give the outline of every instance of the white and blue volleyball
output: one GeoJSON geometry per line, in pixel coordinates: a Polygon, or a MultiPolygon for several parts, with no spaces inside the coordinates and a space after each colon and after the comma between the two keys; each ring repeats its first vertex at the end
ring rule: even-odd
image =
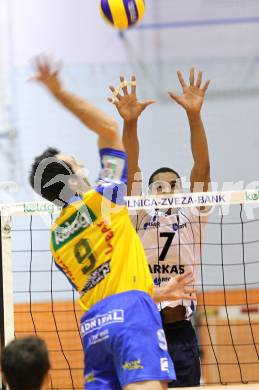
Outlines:
{"type": "Polygon", "coordinates": [[[122,30],[129,28],[137,23],[143,18],[145,10],[145,0],[101,0],[101,5],[100,7],[103,18],[110,24],[116,28],[122,30]]]}

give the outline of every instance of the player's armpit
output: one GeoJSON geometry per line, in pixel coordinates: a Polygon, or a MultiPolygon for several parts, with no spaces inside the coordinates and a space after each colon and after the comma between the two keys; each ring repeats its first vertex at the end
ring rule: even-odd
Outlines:
{"type": "Polygon", "coordinates": [[[111,148],[120,151],[124,151],[124,146],[120,135],[118,132],[118,128],[116,124],[112,124],[110,128],[108,128],[103,132],[99,132],[98,145],[99,149],[107,148],[111,148]]]}

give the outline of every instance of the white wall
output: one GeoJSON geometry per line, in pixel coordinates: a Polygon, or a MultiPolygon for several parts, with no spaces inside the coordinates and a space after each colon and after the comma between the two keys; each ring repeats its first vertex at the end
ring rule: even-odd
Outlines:
{"type": "MultiPolygon", "coordinates": [[[[259,6],[257,0],[148,0],[146,6],[146,15],[140,28],[144,28],[153,23],[158,24],[173,24],[172,28],[148,29],[141,31],[134,29],[126,34],[129,44],[137,55],[143,60],[175,60],[181,58],[189,61],[193,58],[210,58],[246,56],[254,56],[258,51],[256,36],[259,30],[258,20],[259,14],[259,6]],[[197,26],[193,25],[198,22],[197,26]]],[[[113,30],[100,19],[99,10],[99,1],[95,0],[21,0],[7,0],[10,5],[13,36],[13,47],[14,61],[17,66],[25,65],[30,57],[41,51],[49,51],[63,58],[69,63],[105,63],[128,62],[130,53],[119,38],[117,32],[113,30]]]]}
{"type": "MultiPolygon", "coordinates": [[[[49,145],[55,145],[85,160],[92,173],[91,180],[96,176],[98,169],[96,158],[95,137],[87,133],[75,119],[56,105],[46,92],[34,85],[24,82],[31,72],[27,63],[36,53],[44,52],[52,53],[54,57],[64,59],[65,65],[63,76],[67,87],[91,100],[113,115],[115,110],[106,103],[109,84],[117,82],[119,74],[124,73],[128,76],[133,72],[137,74],[139,81],[139,95],[144,98],[157,98],[157,105],[152,107],[142,116],[140,133],[142,164],[146,177],[157,166],[166,164],[174,166],[185,175],[189,175],[192,163],[190,151],[187,121],[181,109],[167,99],[166,90],[179,89],[175,71],[181,67],[187,77],[189,67],[193,64],[204,69],[205,77],[213,79],[203,113],[209,141],[213,178],[221,183],[225,180],[255,180],[257,175],[257,147],[259,140],[257,129],[257,110],[259,106],[258,49],[259,27],[259,2],[252,0],[243,1],[233,0],[206,1],[200,0],[148,0],[145,19],[139,28],[126,32],[123,38],[100,18],[98,3],[94,0],[54,0],[8,0],[11,25],[10,57],[14,67],[11,71],[13,78],[13,110],[19,135],[19,160],[20,178],[25,176],[33,156],[49,145]]],[[[16,195],[17,199],[30,200],[32,194],[21,180],[21,191],[16,195]]]]}

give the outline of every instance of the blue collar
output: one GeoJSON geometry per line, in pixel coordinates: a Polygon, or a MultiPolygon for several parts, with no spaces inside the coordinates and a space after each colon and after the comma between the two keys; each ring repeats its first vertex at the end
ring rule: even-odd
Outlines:
{"type": "Polygon", "coordinates": [[[83,199],[84,198],[80,195],[76,195],[72,196],[68,201],[67,204],[63,206],[63,208],[67,207],[67,206],[83,199]]]}

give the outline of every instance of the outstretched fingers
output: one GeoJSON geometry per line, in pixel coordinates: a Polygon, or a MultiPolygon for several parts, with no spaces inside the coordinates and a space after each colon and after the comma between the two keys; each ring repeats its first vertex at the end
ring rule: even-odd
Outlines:
{"type": "Polygon", "coordinates": [[[202,71],[199,71],[196,83],[196,87],[200,89],[205,93],[207,90],[209,86],[210,82],[210,80],[207,80],[204,85],[205,86],[201,87],[202,83],[202,71]]]}
{"type": "Polygon", "coordinates": [[[112,86],[109,86],[109,88],[111,91],[113,95],[116,99],[120,100],[122,97],[120,94],[118,89],[112,86]]]}
{"type": "Polygon", "coordinates": [[[186,83],[184,79],[180,70],[178,70],[177,73],[179,81],[183,89],[186,88],[186,83]]]}
{"type": "MultiPolygon", "coordinates": [[[[120,83],[117,87],[111,86],[109,88],[116,99],[121,100],[123,96],[120,94],[120,90],[122,90],[124,96],[128,96],[129,94],[128,86],[132,87],[131,88],[130,94],[132,94],[135,98],[136,96],[136,76],[134,75],[131,76],[131,80],[130,82],[126,81],[124,76],[121,75],[120,78],[120,83]]],[[[148,101],[144,103],[146,104],[146,106],[153,103],[153,101],[148,101]]]]}
{"type": "Polygon", "coordinates": [[[184,300],[186,300],[197,301],[197,297],[195,295],[185,294],[187,293],[182,293],[181,295],[180,293],[179,299],[184,300]]]}
{"type": "Polygon", "coordinates": [[[182,275],[180,275],[176,276],[180,290],[182,290],[179,295],[179,299],[192,300],[196,301],[197,299],[196,294],[195,296],[196,290],[194,286],[195,281],[192,270],[189,270],[182,275]]]}
{"type": "Polygon", "coordinates": [[[193,286],[195,282],[194,275],[193,277],[193,272],[190,270],[188,270],[188,271],[181,275],[178,275],[175,277],[177,284],[179,290],[183,290],[183,292],[186,291],[186,287],[187,289],[190,288],[194,292],[193,286]],[[191,286],[193,287],[190,287],[191,286]]]}
{"type": "Polygon", "coordinates": [[[128,85],[127,81],[126,81],[124,76],[120,76],[120,80],[121,84],[120,85],[124,94],[125,95],[123,96],[128,95],[128,85]]]}
{"type": "Polygon", "coordinates": [[[149,106],[155,103],[156,103],[156,101],[152,99],[148,99],[150,100],[147,100],[143,102],[142,101],[142,105],[143,109],[145,109],[149,106]]]}
{"type": "Polygon", "coordinates": [[[47,75],[51,73],[51,58],[45,54],[43,54],[36,57],[35,56],[35,61],[38,71],[43,75],[47,75]]]}
{"type": "Polygon", "coordinates": [[[186,286],[183,291],[184,291],[184,293],[188,294],[192,294],[196,292],[196,288],[194,287],[186,286]]]}
{"type": "Polygon", "coordinates": [[[206,92],[209,86],[210,82],[210,80],[207,80],[204,85],[201,89],[204,93],[206,92]]]}
{"type": "Polygon", "coordinates": [[[135,97],[136,95],[136,85],[137,87],[136,77],[137,76],[133,75],[131,77],[131,95],[132,93],[135,97]]]}
{"type": "Polygon", "coordinates": [[[175,101],[179,104],[181,104],[181,97],[175,92],[168,92],[169,96],[175,101]]]}
{"type": "Polygon", "coordinates": [[[194,71],[195,73],[194,67],[191,67],[190,72],[189,80],[190,82],[190,86],[193,86],[194,84],[195,77],[194,75],[194,71]]]}
{"type": "Polygon", "coordinates": [[[35,71],[35,75],[32,76],[28,78],[28,81],[37,81],[41,80],[42,74],[42,69],[43,69],[40,56],[35,56],[30,60],[30,64],[34,71],[35,71]]]}
{"type": "Polygon", "coordinates": [[[115,105],[117,108],[118,106],[118,101],[119,103],[118,99],[117,99],[114,97],[110,98],[112,97],[108,97],[107,100],[111,103],[115,105]]]}
{"type": "Polygon", "coordinates": [[[53,76],[57,76],[60,72],[62,67],[62,61],[58,61],[54,62],[53,61],[50,55],[42,54],[39,55],[34,57],[30,62],[31,66],[32,66],[36,73],[36,75],[29,78],[28,80],[33,81],[43,81],[53,76]]]}
{"type": "Polygon", "coordinates": [[[198,75],[196,83],[196,87],[199,88],[201,87],[202,79],[202,71],[200,71],[199,70],[198,75]]]}
{"type": "Polygon", "coordinates": [[[192,285],[195,281],[193,273],[191,269],[185,272],[185,273],[181,275],[177,275],[176,278],[177,282],[179,285],[179,287],[183,287],[188,285],[192,285]]]}

